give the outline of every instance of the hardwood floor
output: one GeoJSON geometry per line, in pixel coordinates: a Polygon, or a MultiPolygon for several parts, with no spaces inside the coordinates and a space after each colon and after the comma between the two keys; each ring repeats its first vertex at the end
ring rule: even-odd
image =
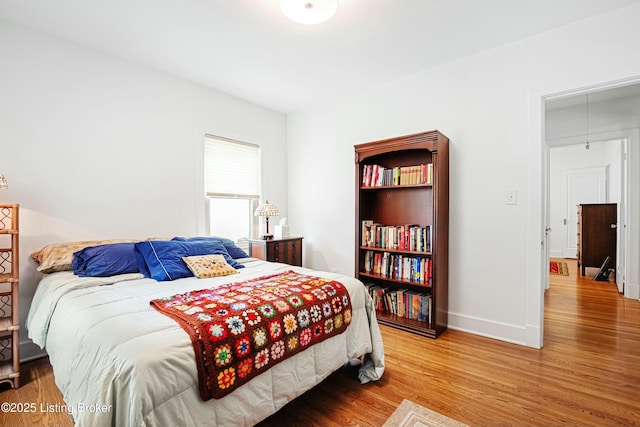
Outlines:
{"type": "MultiPolygon", "coordinates": [[[[640,301],[623,299],[613,283],[592,281],[590,277],[580,277],[575,260],[568,260],[570,276],[551,275],[551,285],[545,296],[545,347],[538,350],[448,329],[437,341],[381,326],[386,352],[386,373],[379,382],[361,385],[357,380],[355,368],[346,368],[335,373],[322,383],[262,422],[259,426],[381,426],[403,399],[408,399],[472,426],[640,426],[640,301]]],[[[23,386],[16,390],[0,388],[0,401],[29,403],[63,404],[47,359],[23,364],[23,386]]],[[[49,425],[71,426],[73,421],[64,414],[36,414],[0,414],[0,425],[23,426],[49,425]]]]}

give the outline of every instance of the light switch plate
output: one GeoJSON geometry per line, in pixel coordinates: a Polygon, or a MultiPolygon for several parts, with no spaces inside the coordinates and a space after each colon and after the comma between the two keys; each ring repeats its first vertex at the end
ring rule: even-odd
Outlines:
{"type": "Polygon", "coordinates": [[[517,205],[517,190],[509,190],[505,192],[504,196],[505,200],[505,204],[508,205],[517,205]]]}

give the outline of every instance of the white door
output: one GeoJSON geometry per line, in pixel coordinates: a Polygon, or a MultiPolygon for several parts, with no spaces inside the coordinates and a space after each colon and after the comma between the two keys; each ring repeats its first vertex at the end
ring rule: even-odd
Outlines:
{"type": "Polygon", "coordinates": [[[617,225],[617,254],[616,259],[617,263],[616,267],[616,284],[620,293],[624,293],[625,289],[626,275],[626,241],[627,235],[626,231],[627,223],[627,206],[628,184],[627,180],[628,172],[628,138],[624,138],[619,146],[619,152],[621,167],[619,171],[619,198],[620,202],[617,210],[618,214],[617,225]]]}
{"type": "Polygon", "coordinates": [[[567,209],[566,214],[567,230],[566,243],[563,252],[564,257],[571,258],[575,258],[577,254],[577,205],[581,204],[598,203],[605,203],[607,198],[606,191],[606,167],[594,168],[576,170],[566,173],[567,195],[567,209]]]}

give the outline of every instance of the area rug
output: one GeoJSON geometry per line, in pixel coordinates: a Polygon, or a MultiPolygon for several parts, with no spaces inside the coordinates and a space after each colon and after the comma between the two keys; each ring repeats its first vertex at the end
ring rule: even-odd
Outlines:
{"type": "Polygon", "coordinates": [[[467,425],[438,413],[405,399],[392,414],[389,418],[383,425],[383,427],[467,427],[467,425]]]}
{"type": "Polygon", "coordinates": [[[566,262],[558,261],[550,261],[550,273],[559,275],[568,276],[569,272],[568,267],[566,262]]]}

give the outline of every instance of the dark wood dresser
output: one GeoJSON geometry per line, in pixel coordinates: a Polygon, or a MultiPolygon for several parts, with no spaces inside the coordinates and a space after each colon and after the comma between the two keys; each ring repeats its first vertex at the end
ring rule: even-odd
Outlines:
{"type": "Polygon", "coordinates": [[[268,261],[285,263],[295,266],[302,266],[302,237],[288,237],[290,238],[263,240],[249,240],[249,256],[261,259],[268,261]]]}
{"type": "Polygon", "coordinates": [[[617,204],[613,203],[606,204],[582,204],[578,205],[577,250],[578,266],[581,270],[581,274],[584,276],[586,267],[601,267],[607,256],[611,258],[609,268],[615,268],[616,262],[617,240],[617,204]]]}

